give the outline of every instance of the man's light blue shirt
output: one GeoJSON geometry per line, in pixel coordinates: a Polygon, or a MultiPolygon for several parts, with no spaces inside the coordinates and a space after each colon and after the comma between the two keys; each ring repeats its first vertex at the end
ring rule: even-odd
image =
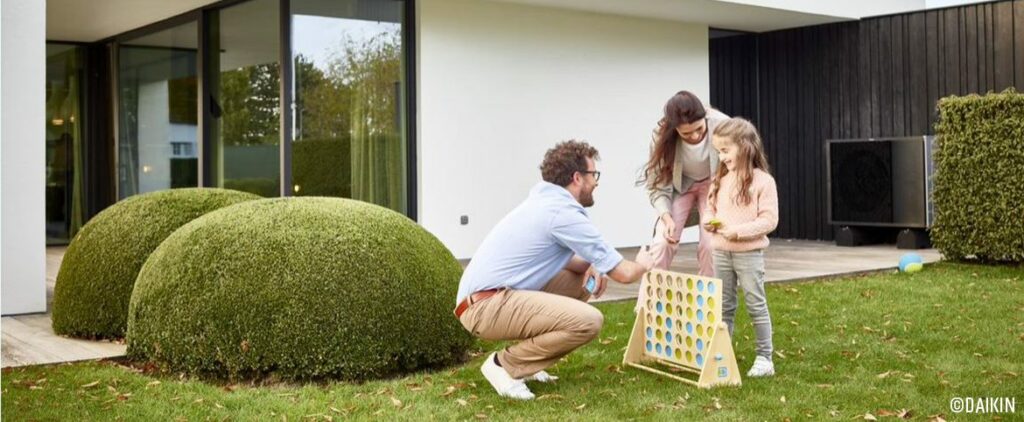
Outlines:
{"type": "Polygon", "coordinates": [[[508,214],[496,225],[481,244],[461,278],[456,303],[460,302],[470,294],[479,291],[498,288],[525,290],[540,290],[560,271],[564,269],[574,254],[593,264],[600,273],[608,273],[622,261],[623,257],[605,241],[590,219],[584,207],[563,187],[547,182],[541,182],[532,188],[527,199],[508,214]]]}

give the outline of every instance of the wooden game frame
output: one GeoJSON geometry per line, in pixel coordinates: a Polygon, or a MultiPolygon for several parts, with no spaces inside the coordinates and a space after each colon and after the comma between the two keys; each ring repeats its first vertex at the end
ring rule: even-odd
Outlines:
{"type": "MultiPolygon", "coordinates": [[[[742,382],[726,324],[719,320],[709,324],[713,329],[711,336],[700,335],[699,342],[710,336],[706,349],[702,348],[704,356],[710,357],[692,363],[678,357],[681,352],[678,348],[674,356],[665,348],[665,356],[659,345],[656,353],[650,349],[650,340],[654,340],[651,334],[653,316],[675,305],[680,310],[683,304],[687,305],[687,312],[676,312],[676,325],[686,321],[689,329],[692,317],[688,311],[696,304],[690,301],[694,288],[693,280],[698,280],[703,287],[705,280],[711,293],[702,292],[698,297],[709,297],[699,306],[703,309],[710,308],[719,316],[721,315],[721,280],[713,278],[661,270],[652,270],[644,275],[641,283],[635,322],[623,360],[624,365],[660,375],[702,388],[710,388],[716,386],[740,386],[742,382]],[[698,375],[695,380],[649,366],[648,363],[656,363],[678,371],[698,375]],[[686,299],[677,294],[664,294],[665,290],[671,290],[676,292],[687,291],[686,299]],[[651,302],[658,303],[658,310],[652,309],[651,302]],[[674,297],[684,301],[678,304],[674,297]]],[[[666,344],[671,345],[672,332],[668,332],[664,335],[670,340],[666,344]]],[[[657,315],[659,329],[665,321],[657,315]]],[[[675,329],[677,337],[683,329],[675,329]]],[[[664,340],[659,332],[658,342],[664,340]]],[[[677,338],[681,346],[683,340],[677,338]]],[[[670,309],[667,315],[673,315],[670,309]]]]}

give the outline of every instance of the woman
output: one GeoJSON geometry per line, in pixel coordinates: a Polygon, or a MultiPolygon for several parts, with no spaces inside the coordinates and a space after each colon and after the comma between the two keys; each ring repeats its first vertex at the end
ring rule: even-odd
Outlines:
{"type": "MultiPolygon", "coordinates": [[[[642,249],[636,258],[639,263],[661,269],[668,269],[677,251],[680,235],[685,225],[697,225],[699,214],[706,206],[709,187],[714,176],[713,169],[718,167],[718,155],[711,144],[710,135],[718,124],[730,118],[718,110],[706,109],[700,100],[692,92],[680,91],[669,99],[664,108],[664,114],[654,132],[650,157],[643,170],[641,183],[647,187],[651,203],[659,216],[654,238],[649,248],[642,249]],[[695,209],[698,213],[691,218],[691,214],[695,209]]],[[[714,276],[709,232],[701,226],[698,249],[699,275],[714,276]]]]}

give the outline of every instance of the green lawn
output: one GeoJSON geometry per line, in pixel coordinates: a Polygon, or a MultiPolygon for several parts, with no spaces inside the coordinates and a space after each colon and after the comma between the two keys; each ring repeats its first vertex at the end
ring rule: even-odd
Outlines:
{"type": "MultiPolygon", "coordinates": [[[[633,321],[632,303],[602,304],[606,324],[599,340],[575,352],[549,371],[562,377],[555,385],[532,384],[538,400],[518,403],[497,397],[478,371],[484,353],[501,345],[482,342],[471,361],[457,368],[362,384],[263,385],[210,383],[175,375],[149,375],[114,362],[67,364],[3,370],[2,416],[4,420],[103,419],[154,420],[244,420],[367,419],[518,420],[549,419],[570,420],[620,419],[690,420],[705,417],[715,420],[863,420],[868,413],[880,420],[893,419],[904,409],[912,419],[927,420],[939,415],[948,420],[971,419],[948,409],[952,397],[1016,397],[1016,414],[984,415],[979,419],[1024,419],[1024,268],[942,263],[928,266],[918,274],[880,274],[809,283],[770,285],[767,290],[775,329],[776,377],[764,379],[744,379],[743,387],[702,390],[642,371],[621,368],[622,355],[633,321]]],[[[753,359],[752,327],[741,306],[734,343],[741,370],[745,373],[753,359]]]]}

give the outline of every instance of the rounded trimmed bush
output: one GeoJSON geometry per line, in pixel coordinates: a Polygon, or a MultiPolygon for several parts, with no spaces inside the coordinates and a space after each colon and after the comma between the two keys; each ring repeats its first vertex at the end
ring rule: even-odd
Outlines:
{"type": "Polygon", "coordinates": [[[130,305],[128,327],[128,354],[133,359],[148,360],[165,369],[221,378],[255,378],[267,376],[292,380],[331,378],[359,380],[460,362],[473,340],[453,315],[454,299],[462,270],[460,264],[437,238],[403,215],[373,204],[338,198],[304,197],[267,199],[231,206],[199,218],[176,231],[154,252],[141,270],[130,305]]]}
{"type": "Polygon", "coordinates": [[[114,204],[91,219],[72,240],[63,258],[54,289],[52,311],[53,330],[58,334],[90,338],[115,338],[124,336],[130,297],[139,271],[151,252],[176,229],[206,213],[229,205],[260,198],[255,195],[231,190],[207,188],[185,188],[167,190],[133,196],[114,204]]]}

